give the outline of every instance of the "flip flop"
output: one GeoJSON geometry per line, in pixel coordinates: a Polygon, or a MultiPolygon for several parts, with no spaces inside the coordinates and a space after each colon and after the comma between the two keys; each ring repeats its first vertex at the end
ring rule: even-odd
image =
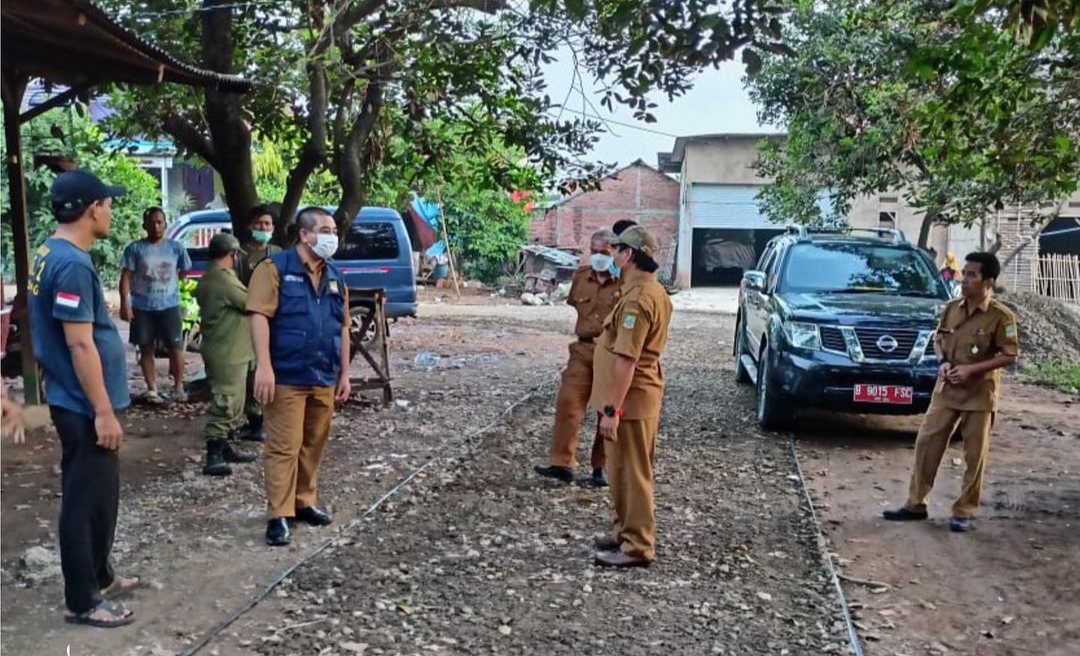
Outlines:
{"type": "Polygon", "coordinates": [[[115,576],[112,584],[101,590],[101,597],[108,599],[115,599],[126,596],[134,590],[142,587],[143,583],[139,576],[127,577],[115,576]]]}
{"type": "Polygon", "coordinates": [[[77,614],[66,611],[63,618],[66,623],[99,628],[114,628],[131,624],[135,621],[134,613],[115,601],[103,600],[85,613],[77,614]],[[106,611],[113,619],[105,620],[92,617],[97,611],[106,611]]]}

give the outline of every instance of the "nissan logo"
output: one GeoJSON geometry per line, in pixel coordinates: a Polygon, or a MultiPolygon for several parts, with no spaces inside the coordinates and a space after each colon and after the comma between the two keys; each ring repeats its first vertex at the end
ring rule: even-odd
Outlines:
{"type": "Polygon", "coordinates": [[[876,342],[877,347],[884,353],[890,353],[896,350],[899,345],[898,341],[890,335],[886,334],[878,338],[876,342]]]}

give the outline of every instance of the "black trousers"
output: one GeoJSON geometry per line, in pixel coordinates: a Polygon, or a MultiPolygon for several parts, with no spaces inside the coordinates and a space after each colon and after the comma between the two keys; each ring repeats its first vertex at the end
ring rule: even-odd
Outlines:
{"type": "Polygon", "coordinates": [[[56,406],[50,406],[50,413],[62,444],[62,499],[59,524],[59,538],[62,573],[64,577],[66,607],[76,614],[87,612],[101,601],[100,590],[112,584],[115,576],[109,560],[114,538],[119,498],[119,462],[117,453],[98,447],[94,419],[56,406]]]}

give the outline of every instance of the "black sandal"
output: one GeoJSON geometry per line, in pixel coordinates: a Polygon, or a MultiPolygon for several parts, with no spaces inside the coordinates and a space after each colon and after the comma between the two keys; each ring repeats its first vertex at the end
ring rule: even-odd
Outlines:
{"type": "Polygon", "coordinates": [[[114,628],[130,624],[135,621],[134,613],[117,602],[107,600],[103,600],[85,613],[76,614],[69,611],[65,613],[64,618],[66,623],[101,628],[114,628]],[[106,620],[91,617],[100,610],[109,613],[113,619],[106,620]]]}

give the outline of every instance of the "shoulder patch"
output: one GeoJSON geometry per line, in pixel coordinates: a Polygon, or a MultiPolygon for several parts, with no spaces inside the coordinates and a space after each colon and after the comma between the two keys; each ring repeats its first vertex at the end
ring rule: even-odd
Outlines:
{"type": "Polygon", "coordinates": [[[1015,323],[1011,323],[1005,326],[1005,334],[1007,338],[1015,338],[1017,334],[1017,328],[1015,323]]]}
{"type": "Polygon", "coordinates": [[[634,328],[636,321],[635,315],[626,315],[623,321],[623,327],[628,330],[634,328]]]}

